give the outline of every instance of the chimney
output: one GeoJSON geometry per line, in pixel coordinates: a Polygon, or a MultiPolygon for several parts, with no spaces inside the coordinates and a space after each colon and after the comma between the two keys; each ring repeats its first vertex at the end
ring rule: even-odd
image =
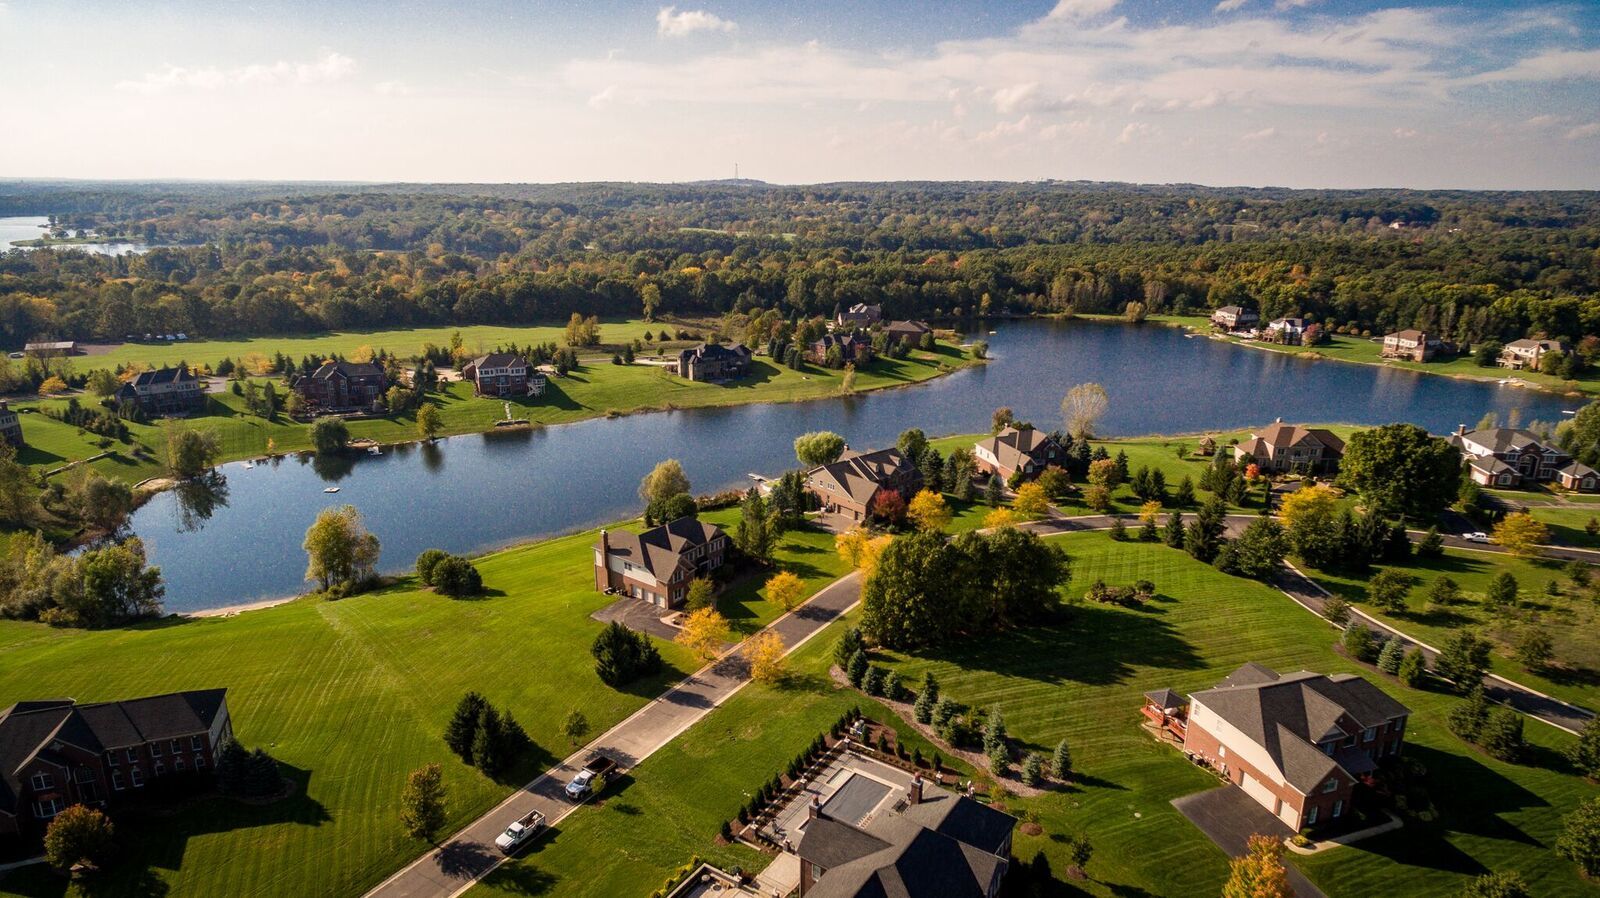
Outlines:
{"type": "Polygon", "coordinates": [[[1277,424],[1282,424],[1283,420],[1281,416],[1276,418],[1274,423],[1277,424]]]}
{"type": "Polygon", "coordinates": [[[924,785],[922,776],[920,772],[914,775],[908,794],[908,800],[911,805],[916,805],[922,803],[924,785]]]}
{"type": "Polygon", "coordinates": [[[1460,424],[1459,423],[1454,435],[1460,436],[1464,435],[1467,431],[1465,424],[1460,424]]]}
{"type": "Polygon", "coordinates": [[[609,551],[609,540],[608,531],[605,529],[600,529],[600,543],[603,554],[609,551]]]}
{"type": "Polygon", "coordinates": [[[807,813],[808,819],[816,819],[822,816],[820,799],[817,796],[813,795],[810,800],[807,807],[807,813]]]}

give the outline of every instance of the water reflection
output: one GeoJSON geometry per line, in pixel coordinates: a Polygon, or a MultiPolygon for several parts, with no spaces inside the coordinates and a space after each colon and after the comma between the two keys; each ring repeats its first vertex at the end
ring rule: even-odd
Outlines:
{"type": "Polygon", "coordinates": [[[229,494],[228,480],[222,472],[215,469],[194,479],[181,483],[173,490],[178,532],[189,533],[201,529],[214,515],[218,510],[227,506],[229,494]]]}

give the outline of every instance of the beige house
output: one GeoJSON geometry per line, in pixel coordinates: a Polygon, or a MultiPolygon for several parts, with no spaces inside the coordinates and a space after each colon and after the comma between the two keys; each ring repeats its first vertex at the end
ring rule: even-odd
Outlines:
{"type": "Polygon", "coordinates": [[[1344,441],[1328,430],[1286,425],[1279,418],[1272,426],[1236,445],[1233,450],[1236,461],[1242,464],[1254,464],[1264,473],[1302,473],[1315,474],[1330,473],[1337,468],[1344,448],[1344,441]]]}
{"type": "Polygon", "coordinates": [[[1498,366],[1514,370],[1538,370],[1545,356],[1551,353],[1567,353],[1569,349],[1568,345],[1556,340],[1519,339],[1505,345],[1497,360],[1498,366]]]}
{"type": "Polygon", "coordinates": [[[1049,466],[1062,464],[1065,454],[1063,447],[1049,434],[1033,428],[1020,429],[1008,425],[998,433],[975,444],[974,453],[977,468],[985,473],[996,474],[1006,481],[1019,472],[1025,477],[1036,476],[1049,466]]]}
{"type": "Polygon", "coordinates": [[[1429,361],[1438,356],[1447,353],[1448,345],[1437,337],[1415,329],[1407,329],[1385,335],[1380,356],[1387,358],[1423,362],[1429,361]]]}
{"type": "Polygon", "coordinates": [[[1211,315],[1211,322],[1216,326],[1229,331],[1242,330],[1253,327],[1259,322],[1260,318],[1258,312],[1234,305],[1217,308],[1211,315]]]}

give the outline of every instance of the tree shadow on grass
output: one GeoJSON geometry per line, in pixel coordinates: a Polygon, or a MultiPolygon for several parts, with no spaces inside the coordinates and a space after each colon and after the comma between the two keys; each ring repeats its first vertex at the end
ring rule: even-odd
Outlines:
{"type": "Polygon", "coordinates": [[[1141,666],[1172,670],[1197,670],[1206,666],[1195,648],[1174,626],[1155,617],[1090,606],[1078,606],[1061,620],[918,653],[933,660],[945,661],[967,670],[981,670],[1054,684],[1116,685],[1129,681],[1135,673],[1134,660],[1141,666]]]}
{"type": "Polygon", "coordinates": [[[1541,847],[1542,843],[1505,819],[1503,815],[1532,808],[1548,808],[1548,801],[1489,767],[1465,746],[1457,753],[1443,751],[1426,746],[1411,744],[1406,747],[1406,753],[1412,760],[1420,762],[1427,771],[1427,790],[1439,812],[1438,822],[1428,826],[1412,823],[1399,832],[1416,832],[1418,839],[1431,838],[1442,842],[1443,831],[1451,831],[1541,847]],[[1463,783],[1471,783],[1471,789],[1458,788],[1463,783]]]}
{"type": "Polygon", "coordinates": [[[1545,667],[1541,672],[1547,679],[1554,683],[1565,686],[1592,687],[1600,686],[1600,672],[1593,668],[1585,666],[1550,665],[1545,667]]]}
{"type": "Polygon", "coordinates": [[[492,888],[518,895],[542,895],[554,888],[561,880],[554,874],[533,864],[531,860],[553,846],[564,835],[559,827],[552,827],[536,837],[529,846],[516,853],[515,862],[503,864],[497,868],[484,879],[483,883],[492,888]]]}

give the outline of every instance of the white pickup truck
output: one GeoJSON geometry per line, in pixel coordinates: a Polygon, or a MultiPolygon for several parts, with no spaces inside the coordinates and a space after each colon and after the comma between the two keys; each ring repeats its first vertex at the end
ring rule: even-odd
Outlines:
{"type": "Polygon", "coordinates": [[[542,830],[545,824],[545,817],[540,811],[532,811],[527,815],[511,823],[507,828],[495,841],[496,847],[506,854],[511,854],[542,830]]]}
{"type": "Polygon", "coordinates": [[[607,777],[619,768],[617,763],[604,755],[596,754],[578,773],[565,788],[566,796],[575,801],[581,801],[592,793],[602,790],[607,777]]]}

